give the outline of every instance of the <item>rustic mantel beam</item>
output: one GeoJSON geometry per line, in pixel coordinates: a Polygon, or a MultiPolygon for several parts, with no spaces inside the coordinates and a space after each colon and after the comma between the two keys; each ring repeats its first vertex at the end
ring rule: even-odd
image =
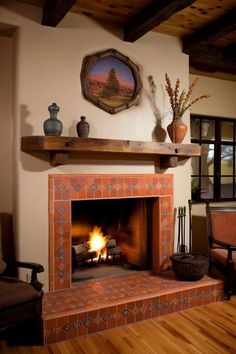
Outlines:
{"type": "Polygon", "coordinates": [[[46,2],[43,8],[43,12],[42,25],[54,27],[58,26],[57,25],[64,17],[74,4],[75,4],[76,0],[46,0],[46,2]]]}
{"type": "Polygon", "coordinates": [[[66,164],[69,160],[69,153],[75,153],[80,156],[85,153],[89,156],[94,156],[99,153],[107,157],[112,155],[115,156],[129,156],[132,160],[134,156],[151,157],[155,161],[156,157],[160,157],[162,166],[169,167],[176,167],[179,158],[182,159],[201,155],[201,147],[197,144],[182,144],[164,143],[140,141],[123,140],[113,139],[83,138],[72,137],[40,136],[30,136],[28,137],[22,137],[22,143],[21,150],[32,155],[45,152],[49,153],[51,165],[66,164]]]}
{"type": "Polygon", "coordinates": [[[166,20],[175,13],[180,11],[189,6],[196,1],[194,0],[157,0],[159,1],[154,1],[135,16],[129,21],[127,23],[124,28],[124,41],[133,42],[140,38],[149,31],[156,27],[166,20]]]}
{"type": "Polygon", "coordinates": [[[169,155],[184,156],[188,155],[193,156],[199,156],[201,149],[199,145],[195,144],[183,144],[155,142],[137,141],[130,140],[110,139],[88,138],[67,137],[63,136],[58,137],[56,136],[30,136],[28,137],[22,137],[22,151],[28,152],[31,151],[65,151],[90,152],[121,153],[155,155],[169,155]]]}

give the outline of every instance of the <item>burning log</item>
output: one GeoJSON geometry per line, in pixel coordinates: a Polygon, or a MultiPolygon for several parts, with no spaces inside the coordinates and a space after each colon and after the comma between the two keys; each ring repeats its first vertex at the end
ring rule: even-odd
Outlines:
{"type": "Polygon", "coordinates": [[[78,265],[85,265],[85,263],[89,261],[92,262],[97,255],[95,251],[90,251],[89,249],[89,245],[85,242],[84,242],[77,245],[73,245],[72,248],[72,268],[74,271],[77,266],[78,268],[78,265]]]}
{"type": "Polygon", "coordinates": [[[106,262],[120,262],[121,258],[121,248],[117,245],[116,240],[109,235],[105,236],[101,235],[101,232],[99,228],[95,228],[95,238],[90,238],[89,242],[82,242],[78,244],[72,244],[72,267],[73,271],[79,266],[85,266],[91,264],[96,264],[106,262]],[[104,239],[100,240],[100,238],[101,237],[104,239]]]}
{"type": "Polygon", "coordinates": [[[80,254],[87,253],[89,249],[89,245],[86,243],[85,242],[75,245],[73,245],[73,246],[75,250],[76,254],[80,254]]]}
{"type": "Polygon", "coordinates": [[[106,248],[108,249],[116,246],[116,240],[114,239],[110,239],[110,236],[106,236],[106,237],[108,240],[106,243],[106,248]]]}
{"type": "Polygon", "coordinates": [[[112,259],[114,262],[117,258],[120,262],[121,256],[121,250],[120,246],[117,246],[116,241],[115,239],[109,239],[106,244],[106,250],[107,248],[106,257],[106,261],[109,261],[107,260],[112,259]]]}

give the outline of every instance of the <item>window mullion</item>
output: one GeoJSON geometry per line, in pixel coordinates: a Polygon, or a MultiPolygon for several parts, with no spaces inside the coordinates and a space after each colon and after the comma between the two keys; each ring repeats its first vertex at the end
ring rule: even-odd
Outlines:
{"type": "Polygon", "coordinates": [[[215,200],[219,200],[221,196],[220,195],[221,187],[220,189],[221,175],[221,124],[220,120],[217,119],[215,122],[215,146],[214,165],[214,198],[215,200]]]}
{"type": "Polygon", "coordinates": [[[233,193],[232,198],[236,197],[235,196],[235,147],[234,145],[233,152],[233,174],[232,178],[233,176],[233,182],[232,180],[233,186],[233,190],[232,195],[233,193]]]}

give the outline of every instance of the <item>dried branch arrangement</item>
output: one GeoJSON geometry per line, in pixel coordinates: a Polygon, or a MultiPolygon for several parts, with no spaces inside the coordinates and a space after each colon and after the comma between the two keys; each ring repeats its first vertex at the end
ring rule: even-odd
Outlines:
{"type": "Polygon", "coordinates": [[[169,77],[167,73],[165,75],[166,82],[166,86],[165,87],[168,94],[173,114],[173,118],[174,120],[176,116],[182,117],[186,110],[192,106],[194,104],[200,100],[206,98],[210,97],[210,95],[209,94],[205,94],[200,96],[196,98],[191,101],[190,99],[194,88],[197,83],[198,79],[199,78],[195,78],[191,85],[190,85],[188,90],[186,93],[186,89],[182,90],[181,94],[179,93],[180,85],[180,81],[178,78],[176,81],[175,87],[172,87],[172,85],[169,77]]]}

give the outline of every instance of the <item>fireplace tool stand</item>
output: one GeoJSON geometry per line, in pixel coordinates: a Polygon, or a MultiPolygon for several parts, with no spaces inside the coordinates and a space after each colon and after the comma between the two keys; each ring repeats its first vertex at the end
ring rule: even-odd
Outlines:
{"type": "Polygon", "coordinates": [[[185,206],[183,207],[179,207],[178,210],[178,216],[177,214],[178,222],[178,237],[177,252],[179,253],[183,253],[187,252],[187,247],[185,243],[185,228],[186,212],[186,208],[185,206]]]}
{"type": "Polygon", "coordinates": [[[207,256],[197,253],[192,253],[192,201],[190,200],[188,201],[189,209],[189,253],[185,241],[185,229],[186,211],[186,207],[178,207],[178,233],[177,252],[171,256],[172,267],[175,274],[179,280],[192,281],[200,280],[208,271],[209,267],[209,260],[207,256]]]}

